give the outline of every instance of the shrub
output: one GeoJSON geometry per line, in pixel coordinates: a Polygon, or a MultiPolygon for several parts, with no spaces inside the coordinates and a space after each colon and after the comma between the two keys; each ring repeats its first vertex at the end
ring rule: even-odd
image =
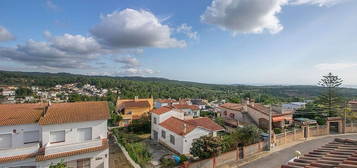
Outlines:
{"type": "Polygon", "coordinates": [[[180,156],[180,161],[183,162],[187,161],[188,159],[186,155],[180,155],[179,158],[180,156]]]}
{"type": "Polygon", "coordinates": [[[280,128],[274,128],[273,130],[275,134],[281,134],[282,133],[282,129],[280,128]]]}
{"type": "Polygon", "coordinates": [[[163,158],[160,158],[160,167],[163,168],[171,168],[176,166],[176,163],[173,159],[169,158],[161,157],[163,158]]]}
{"type": "Polygon", "coordinates": [[[209,158],[213,156],[217,156],[222,150],[222,145],[221,141],[222,139],[218,137],[207,136],[203,136],[195,140],[194,141],[190,150],[190,152],[193,156],[198,157],[201,159],[204,159],[209,158]]]}
{"type": "Polygon", "coordinates": [[[151,155],[146,144],[140,142],[138,143],[130,143],[124,144],[124,146],[126,149],[131,158],[137,163],[142,166],[146,165],[151,159],[151,155]]]}

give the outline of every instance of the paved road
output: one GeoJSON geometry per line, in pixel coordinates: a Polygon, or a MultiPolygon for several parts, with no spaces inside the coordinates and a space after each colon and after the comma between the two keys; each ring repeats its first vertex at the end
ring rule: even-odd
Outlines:
{"type": "Polygon", "coordinates": [[[341,137],[339,138],[344,138],[357,139],[357,134],[352,135],[331,136],[323,137],[325,138],[316,139],[304,142],[288,148],[275,152],[269,155],[262,158],[258,159],[243,166],[240,167],[243,168],[280,168],[281,165],[288,162],[288,161],[294,157],[293,153],[297,150],[301,152],[303,154],[305,154],[325,144],[334,140],[334,138],[341,137]]]}

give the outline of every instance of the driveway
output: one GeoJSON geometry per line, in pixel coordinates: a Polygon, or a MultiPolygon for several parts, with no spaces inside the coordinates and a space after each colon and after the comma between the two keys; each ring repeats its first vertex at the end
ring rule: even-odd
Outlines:
{"type": "Polygon", "coordinates": [[[149,151],[152,155],[152,159],[151,162],[154,167],[158,167],[160,163],[160,161],[159,161],[162,156],[168,154],[175,154],[160,144],[156,142],[154,142],[150,139],[147,139],[142,142],[144,142],[148,145],[149,149],[149,151]]]}
{"type": "Polygon", "coordinates": [[[354,135],[347,135],[329,136],[308,141],[301,143],[285,149],[279,150],[281,151],[274,152],[264,157],[251,162],[245,165],[240,167],[241,168],[280,168],[282,164],[286,163],[294,157],[294,152],[298,150],[299,151],[303,154],[305,154],[332,141],[336,138],[342,138],[357,139],[357,134],[352,134],[354,135]]]}

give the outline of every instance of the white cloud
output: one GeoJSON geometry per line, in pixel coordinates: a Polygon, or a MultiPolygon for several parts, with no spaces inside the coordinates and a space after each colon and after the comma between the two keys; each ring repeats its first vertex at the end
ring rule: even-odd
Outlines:
{"type": "Polygon", "coordinates": [[[125,67],[131,68],[140,66],[140,62],[135,58],[130,56],[123,56],[125,57],[120,57],[115,59],[114,61],[121,63],[125,65],[125,67]]]}
{"type": "Polygon", "coordinates": [[[5,27],[0,26],[0,42],[5,41],[15,40],[15,36],[10,33],[5,27]]]}
{"type": "Polygon", "coordinates": [[[321,63],[323,64],[319,64],[315,65],[315,68],[319,70],[343,70],[349,68],[357,68],[357,63],[321,63]]]}
{"type": "Polygon", "coordinates": [[[288,0],[213,0],[211,4],[201,16],[201,20],[206,23],[218,25],[220,27],[225,30],[231,30],[234,34],[241,33],[261,33],[265,30],[268,30],[272,34],[280,32],[283,28],[278,19],[276,14],[280,13],[283,5],[287,4],[288,0]]]}
{"type": "Polygon", "coordinates": [[[40,42],[29,40],[24,44],[20,44],[14,47],[0,47],[0,57],[6,58],[15,61],[23,63],[30,66],[35,66],[43,68],[50,68],[54,69],[65,68],[70,68],[74,69],[81,68],[86,68],[90,67],[88,63],[96,59],[101,55],[106,54],[105,50],[102,50],[93,38],[89,37],[85,37],[80,35],[76,35],[66,34],[62,36],[53,36],[48,32],[44,33],[48,41],[44,42],[40,42]]]}
{"type": "Polygon", "coordinates": [[[186,24],[182,24],[175,30],[179,33],[184,33],[188,38],[196,40],[198,37],[197,32],[192,31],[192,27],[186,24]]]}
{"type": "Polygon", "coordinates": [[[324,6],[331,6],[346,0],[290,0],[290,4],[295,5],[302,5],[306,4],[311,5],[317,5],[321,7],[324,6]]]}
{"type": "Polygon", "coordinates": [[[185,41],[174,39],[176,38],[171,37],[171,28],[167,25],[162,24],[158,18],[153,14],[149,11],[143,10],[126,9],[121,11],[116,11],[110,14],[103,16],[100,23],[95,26],[91,31],[91,32],[100,43],[110,48],[129,48],[152,47],[164,48],[181,47],[185,47],[186,45],[185,41]]]}
{"type": "Polygon", "coordinates": [[[122,64],[122,65],[119,72],[116,72],[112,75],[117,76],[127,75],[129,76],[136,75],[140,76],[148,74],[153,74],[157,72],[153,70],[148,68],[143,68],[139,60],[134,57],[130,56],[124,56],[122,57],[121,57],[114,59],[114,61],[122,64]]]}

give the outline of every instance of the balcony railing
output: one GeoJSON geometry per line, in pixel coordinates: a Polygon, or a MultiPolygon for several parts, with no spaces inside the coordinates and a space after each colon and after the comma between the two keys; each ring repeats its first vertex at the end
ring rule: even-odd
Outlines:
{"type": "Polygon", "coordinates": [[[96,139],[94,140],[86,141],[82,142],[66,144],[47,144],[45,147],[45,155],[48,155],[60,153],[69,152],[83,149],[95,147],[102,146],[102,140],[100,139],[96,139]]]}
{"type": "Polygon", "coordinates": [[[29,144],[25,144],[24,146],[15,148],[3,149],[0,150],[0,158],[7,157],[22,155],[37,153],[38,151],[40,146],[39,143],[31,143],[29,144]]]}

